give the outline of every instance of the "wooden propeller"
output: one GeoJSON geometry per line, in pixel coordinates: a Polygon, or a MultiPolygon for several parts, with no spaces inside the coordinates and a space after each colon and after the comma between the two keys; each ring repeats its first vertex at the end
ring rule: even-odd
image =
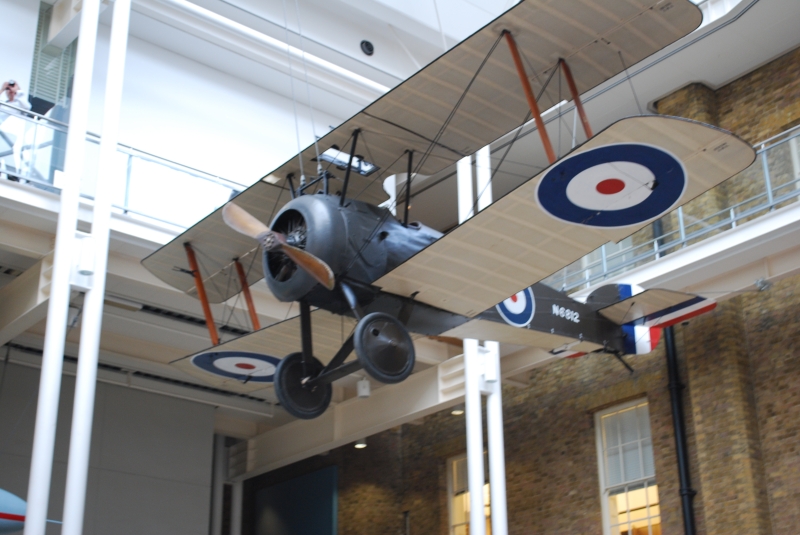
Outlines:
{"type": "Polygon", "coordinates": [[[335,278],[332,270],[325,262],[304,250],[288,244],[284,235],[271,230],[263,223],[233,202],[229,202],[223,207],[222,214],[224,222],[234,230],[259,241],[269,251],[278,250],[282,252],[317,281],[328,289],[333,290],[335,283],[335,278]]]}

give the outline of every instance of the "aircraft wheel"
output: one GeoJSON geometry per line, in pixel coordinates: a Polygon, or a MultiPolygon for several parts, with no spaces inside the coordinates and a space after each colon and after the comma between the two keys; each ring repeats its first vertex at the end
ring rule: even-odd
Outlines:
{"type": "Polygon", "coordinates": [[[373,312],[362,318],[357,325],[354,334],[354,341],[355,351],[359,361],[367,372],[375,379],[388,384],[399,383],[409,376],[413,369],[415,361],[415,350],[410,336],[404,325],[396,318],[388,314],[380,312],[373,312]]]}
{"type": "Polygon", "coordinates": [[[330,403],[332,395],[332,388],[331,384],[318,385],[312,388],[303,385],[303,379],[317,375],[324,367],[318,359],[312,357],[311,362],[307,363],[304,370],[302,353],[298,352],[287,356],[278,364],[274,377],[274,383],[275,391],[279,401],[285,410],[295,417],[303,419],[312,419],[318,417],[326,410],[330,403]]]}

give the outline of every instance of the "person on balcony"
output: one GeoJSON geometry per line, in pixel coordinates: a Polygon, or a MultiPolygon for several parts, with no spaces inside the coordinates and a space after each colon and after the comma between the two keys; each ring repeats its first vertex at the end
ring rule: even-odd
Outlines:
{"type": "MultiPolygon", "coordinates": [[[[14,80],[3,82],[0,100],[4,105],[0,105],[0,136],[7,145],[12,148],[15,174],[20,174],[22,161],[21,155],[26,125],[26,121],[22,119],[23,111],[31,110],[31,105],[21,90],[20,84],[14,80]]],[[[0,174],[7,173],[5,158],[0,156],[0,174]]],[[[6,178],[16,181],[20,180],[16,176],[9,173],[6,178]]]]}

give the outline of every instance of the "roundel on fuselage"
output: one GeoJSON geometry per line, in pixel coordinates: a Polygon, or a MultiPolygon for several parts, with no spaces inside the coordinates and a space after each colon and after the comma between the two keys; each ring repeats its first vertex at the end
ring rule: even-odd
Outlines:
{"type": "Polygon", "coordinates": [[[533,293],[530,288],[526,288],[500,303],[496,305],[496,309],[503,319],[512,326],[519,327],[525,327],[531,323],[535,313],[535,301],[533,293]]]}

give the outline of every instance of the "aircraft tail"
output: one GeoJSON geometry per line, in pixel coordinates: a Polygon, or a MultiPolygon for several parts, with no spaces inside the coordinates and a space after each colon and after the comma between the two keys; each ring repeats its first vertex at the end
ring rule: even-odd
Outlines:
{"type": "Polygon", "coordinates": [[[587,300],[587,304],[594,303],[601,315],[621,326],[626,335],[626,354],[642,354],[651,352],[658,344],[661,334],[661,329],[671,326],[712,310],[716,307],[716,301],[701,296],[668,290],[653,289],[645,290],[637,286],[626,284],[618,284],[602,287],[591,294],[587,300]]]}

